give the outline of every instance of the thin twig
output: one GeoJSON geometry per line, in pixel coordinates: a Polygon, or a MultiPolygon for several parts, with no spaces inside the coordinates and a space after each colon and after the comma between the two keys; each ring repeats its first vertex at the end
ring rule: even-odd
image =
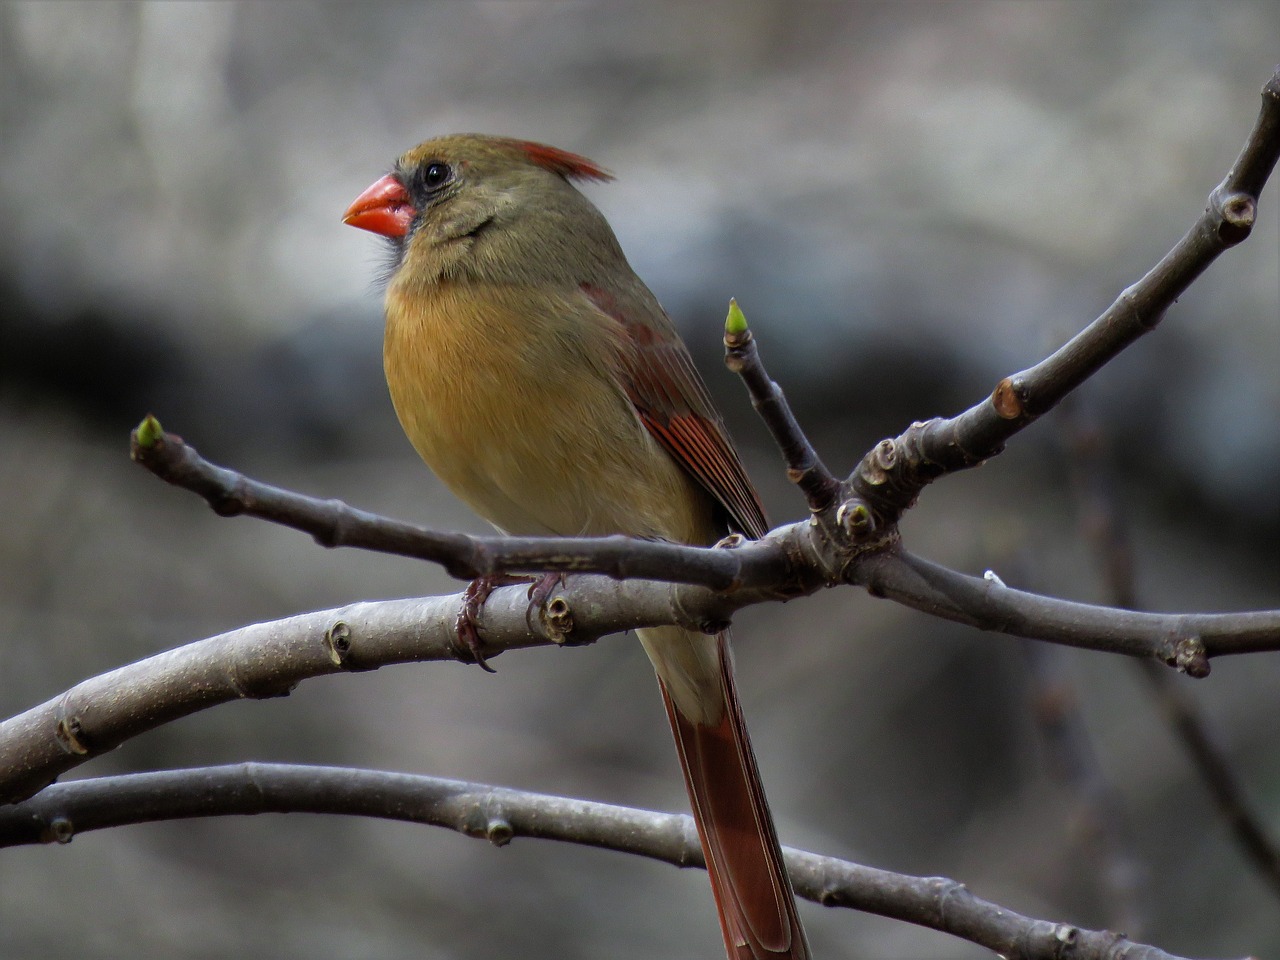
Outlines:
{"type": "MultiPolygon", "coordinates": [[[[1149,660],[1137,663],[1157,705],[1170,725],[1244,854],[1276,894],[1280,894],[1280,849],[1246,794],[1244,784],[1193,697],[1168,672],[1149,660]]],[[[1085,535],[1100,559],[1110,600],[1121,608],[1138,608],[1133,552],[1115,492],[1114,482],[1107,465],[1101,428],[1084,424],[1078,411],[1072,410],[1064,426],[1070,451],[1070,469],[1085,535]]]]}
{"type": "Polygon", "coordinates": [[[1280,850],[1247,796],[1244,786],[1221,744],[1211,733],[1209,723],[1191,693],[1177,685],[1176,679],[1154,664],[1139,663],[1143,674],[1152,687],[1155,701],[1183,745],[1184,749],[1247,860],[1251,862],[1275,893],[1280,894],[1280,850]]]}
{"type": "Polygon", "coordinates": [[[724,336],[726,366],[741,377],[747,387],[753,406],[766,424],[782,453],[789,480],[797,485],[805,497],[811,512],[818,514],[830,509],[840,495],[840,485],[822,461],[796,419],[779,385],[769,377],[760,359],[755,340],[736,301],[731,300],[724,336]]]}
{"type": "MultiPolygon", "coordinates": [[[[1073,685],[1067,675],[1066,651],[1058,646],[1024,641],[1023,646],[1033,700],[1033,714],[1048,756],[1050,773],[1074,796],[1077,822],[1083,825],[1083,839],[1090,849],[1086,862],[1097,867],[1097,876],[1107,892],[1108,923],[1131,934],[1140,934],[1144,926],[1140,906],[1141,894],[1145,892],[1145,872],[1139,858],[1135,855],[1122,801],[1102,767],[1087,728],[1073,685]]],[[[1166,668],[1152,661],[1143,661],[1154,670],[1166,675],[1166,668]]]]}
{"type": "MultiPolygon", "coordinates": [[[[192,817],[295,812],[360,815],[440,826],[502,846],[519,837],[559,840],[640,855],[682,867],[704,866],[692,818],[433,777],[346,768],[247,763],[236,765],[124,775],[55,785],[24,804],[0,810],[0,846],[41,842],[69,842],[76,834],[105,827],[192,817]]],[[[963,938],[1003,955],[1032,960],[1115,960],[1180,960],[1157,948],[1129,941],[1119,934],[1029,918],[977,897],[953,879],[904,875],[788,848],[783,852],[798,895],[827,906],[847,907],[906,921],[963,938]]]]}

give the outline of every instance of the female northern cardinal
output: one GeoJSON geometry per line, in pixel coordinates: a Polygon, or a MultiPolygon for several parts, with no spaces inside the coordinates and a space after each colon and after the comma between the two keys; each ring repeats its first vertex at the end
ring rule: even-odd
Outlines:
{"type": "MultiPolygon", "coordinates": [[[[391,238],[396,256],[386,295],[385,372],[399,420],[417,452],[454,493],[495,526],[508,534],[573,536],[621,534],[710,545],[731,529],[757,538],[767,530],[762,508],[682,341],[655,297],[631,269],[608,223],[570,181],[612,179],[606,171],[583,157],[533,142],[478,135],[457,135],[428,140],[408,152],[346,210],[344,222],[391,238]]],[[[730,958],[808,958],[808,949],[735,691],[727,633],[712,636],[673,627],[637,631],[657,673],[678,748],[730,958]]]]}

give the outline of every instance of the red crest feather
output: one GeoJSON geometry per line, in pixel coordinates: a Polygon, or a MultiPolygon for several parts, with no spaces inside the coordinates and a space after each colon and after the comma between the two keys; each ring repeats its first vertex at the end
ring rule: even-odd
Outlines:
{"type": "Polygon", "coordinates": [[[529,141],[517,141],[516,145],[535,164],[570,180],[574,179],[608,181],[613,179],[613,174],[585,157],[547,145],[529,141]]]}

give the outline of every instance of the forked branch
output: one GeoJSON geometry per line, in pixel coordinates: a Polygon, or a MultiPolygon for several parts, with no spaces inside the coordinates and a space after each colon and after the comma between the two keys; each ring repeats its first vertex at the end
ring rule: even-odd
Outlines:
{"type": "Polygon", "coordinates": [[[896,438],[886,439],[866,454],[849,479],[852,493],[868,504],[879,525],[894,524],[927,484],[948,473],[978,465],[1000,452],[1006,441],[1043,415],[1137,339],[1155,328],[1167,310],[1221,253],[1248,238],[1255,222],[1259,196],[1280,155],[1280,71],[1263,88],[1261,110],[1253,130],[1227,176],[1211,193],[1204,213],[1170,251],[1144,277],[1123,291],[1106,311],[1053,354],[1030,368],[1003,378],[987,398],[957,416],[914,424],[896,438]]]}

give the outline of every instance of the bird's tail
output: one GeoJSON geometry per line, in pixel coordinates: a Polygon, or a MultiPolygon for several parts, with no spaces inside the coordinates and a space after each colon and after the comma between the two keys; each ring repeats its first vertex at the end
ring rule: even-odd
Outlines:
{"type": "Polygon", "coordinates": [[[715,637],[724,707],[715,722],[692,722],[680,711],[660,673],[659,678],[698,830],[730,960],[805,960],[810,954],[751,746],[736,693],[727,633],[715,637]]]}

